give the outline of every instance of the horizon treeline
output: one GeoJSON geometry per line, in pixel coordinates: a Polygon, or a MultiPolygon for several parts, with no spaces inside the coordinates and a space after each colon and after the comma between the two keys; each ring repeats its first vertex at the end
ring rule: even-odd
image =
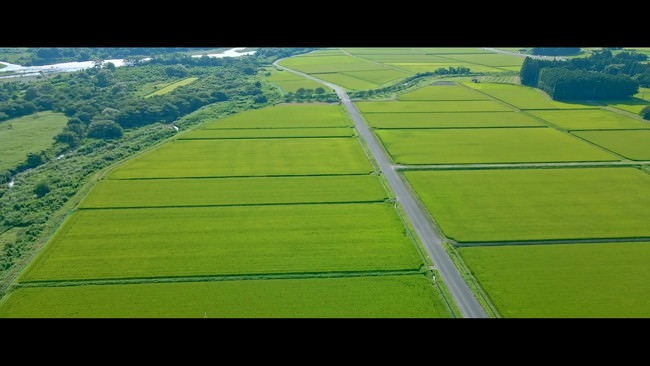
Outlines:
{"type": "Polygon", "coordinates": [[[547,93],[555,100],[567,101],[572,100],[589,100],[628,99],[638,92],[639,87],[650,87],[650,64],[646,63],[647,59],[646,55],[633,52],[620,52],[615,55],[611,50],[605,49],[594,53],[590,56],[574,58],[566,61],[556,60],[544,60],[527,57],[523,62],[520,73],[521,84],[541,89],[547,93]]]}

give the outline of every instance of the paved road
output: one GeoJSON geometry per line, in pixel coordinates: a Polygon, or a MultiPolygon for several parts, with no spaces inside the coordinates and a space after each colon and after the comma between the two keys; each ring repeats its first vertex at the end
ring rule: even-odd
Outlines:
{"type": "Polygon", "coordinates": [[[456,266],[449,257],[442,244],[442,240],[428,219],[428,215],[417,203],[411,194],[371,132],[361,118],[358,111],[344,90],[338,86],[303,73],[280,66],[277,61],[273,64],[277,67],[321,83],[333,89],[346,108],[353,120],[356,127],[379,166],[379,168],[404,211],[414,230],[427,251],[444,283],[464,318],[488,318],[488,316],[462,277],[456,266]]]}

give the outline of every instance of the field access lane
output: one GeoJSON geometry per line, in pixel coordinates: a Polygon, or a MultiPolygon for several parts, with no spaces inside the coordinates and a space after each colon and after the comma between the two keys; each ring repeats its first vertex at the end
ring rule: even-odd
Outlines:
{"type": "Polygon", "coordinates": [[[334,90],[352,118],[360,136],[365,142],[392,190],[419,238],[427,251],[442,279],[452,296],[463,317],[468,318],[488,318],[487,314],[466,283],[455,265],[447,254],[442,244],[442,240],[430,222],[427,215],[417,203],[380,146],[372,133],[364,123],[357,109],[350,100],[347,94],[341,87],[305,74],[279,65],[277,60],[274,64],[275,66],[324,84],[334,90]]]}

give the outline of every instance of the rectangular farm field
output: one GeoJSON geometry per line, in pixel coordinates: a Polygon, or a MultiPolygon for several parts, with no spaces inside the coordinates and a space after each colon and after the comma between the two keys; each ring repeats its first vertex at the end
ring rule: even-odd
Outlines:
{"type": "Polygon", "coordinates": [[[365,90],[372,89],[376,88],[379,84],[375,82],[370,81],[355,76],[351,73],[335,72],[337,73],[314,73],[313,76],[317,78],[340,86],[346,89],[357,90],[365,90]]]}
{"type": "Polygon", "coordinates": [[[522,57],[512,55],[493,53],[485,53],[483,54],[465,54],[447,55],[448,58],[458,61],[467,62],[473,64],[475,64],[496,67],[511,66],[515,66],[519,67],[523,64],[524,58],[522,57]]]}
{"type": "Polygon", "coordinates": [[[412,100],[484,100],[489,100],[489,97],[474,90],[458,84],[454,83],[449,85],[443,84],[438,84],[426,86],[400,95],[396,98],[403,101],[412,100]]]}
{"type": "Polygon", "coordinates": [[[408,165],[439,164],[504,163],[594,161],[611,161],[618,160],[615,156],[571,136],[547,127],[532,128],[436,129],[401,129],[379,130],[375,131],[395,163],[408,165]]]}
{"type": "Polygon", "coordinates": [[[445,57],[432,55],[411,53],[407,54],[386,53],[380,54],[357,54],[356,55],[364,59],[386,64],[399,63],[442,63],[455,62],[445,57]]]}
{"type": "Polygon", "coordinates": [[[0,318],[450,318],[451,314],[439,292],[427,277],[421,274],[406,275],[355,277],[210,281],[69,286],[57,287],[26,287],[13,290],[0,304],[0,318]]]}
{"type": "Polygon", "coordinates": [[[556,244],[550,245],[459,247],[458,250],[465,264],[469,267],[481,286],[488,294],[502,317],[509,318],[650,318],[650,284],[647,280],[650,276],[650,242],[617,242],[613,243],[556,244]]]}
{"type": "Polygon", "coordinates": [[[375,128],[396,129],[402,128],[406,129],[411,128],[471,128],[494,127],[516,127],[545,126],[541,122],[523,113],[512,111],[505,112],[442,112],[420,113],[401,113],[397,112],[379,113],[367,113],[363,115],[364,118],[370,126],[375,128]]]}
{"type": "Polygon", "coordinates": [[[483,112],[506,111],[512,111],[513,109],[496,101],[488,100],[467,100],[463,101],[363,101],[355,103],[361,113],[386,113],[395,112],[406,113],[439,112],[483,112]]]}
{"type": "Polygon", "coordinates": [[[487,242],[578,239],[645,238],[650,237],[650,194],[650,175],[634,168],[591,168],[515,169],[417,171],[403,171],[405,176],[446,236],[458,242],[487,242]]]}
{"type": "Polygon", "coordinates": [[[385,189],[376,175],[342,175],[340,176],[322,176],[268,177],[180,179],[111,180],[105,179],[97,183],[90,193],[80,204],[80,208],[155,207],[188,206],[234,205],[306,203],[367,202],[379,202],[388,198],[385,189]]]}
{"type": "Polygon", "coordinates": [[[605,131],[579,131],[573,132],[573,134],[632,160],[650,160],[650,128],[643,130],[627,130],[605,131]]]}
{"type": "Polygon", "coordinates": [[[280,65],[297,71],[309,74],[319,73],[334,72],[360,71],[365,70],[374,70],[386,68],[385,66],[378,64],[374,62],[347,55],[325,55],[321,57],[316,57],[313,53],[310,57],[296,56],[280,61],[280,65]]]}
{"type": "Polygon", "coordinates": [[[650,123],[646,123],[624,115],[603,109],[596,109],[568,110],[547,110],[529,111],[529,113],[539,118],[563,129],[571,131],[580,130],[599,130],[622,129],[650,129],[650,123]]]}
{"type": "Polygon", "coordinates": [[[392,69],[394,68],[387,68],[383,69],[364,71],[357,71],[345,72],[346,75],[363,80],[379,85],[386,83],[390,81],[406,77],[412,74],[403,71],[392,69]]]}
{"type": "Polygon", "coordinates": [[[311,128],[307,127],[305,128],[268,128],[208,129],[195,129],[184,134],[178,139],[215,139],[262,138],[290,138],[303,137],[307,138],[314,137],[351,137],[355,135],[353,127],[317,127],[311,128]]]}
{"type": "Polygon", "coordinates": [[[158,148],[126,162],[107,176],[113,179],[214,177],[304,175],[357,174],[371,173],[373,169],[358,140],[351,137],[337,138],[252,139],[196,140],[175,140],[165,144],[158,148]]]}
{"type": "Polygon", "coordinates": [[[393,62],[388,64],[414,73],[432,72],[441,69],[449,70],[449,68],[469,68],[471,73],[500,73],[504,71],[503,69],[482,65],[472,64],[465,62],[460,62],[449,60],[446,62],[429,63],[417,62],[393,62]]]}
{"type": "Polygon", "coordinates": [[[423,263],[423,259],[405,229],[392,204],[382,203],[363,203],[311,204],[211,207],[148,208],[76,210],[24,271],[19,282],[70,280],[147,278],[256,274],[407,270],[418,270],[423,263]]]}
{"type": "Polygon", "coordinates": [[[485,93],[499,99],[520,109],[528,110],[529,109],[575,109],[594,108],[594,106],[577,103],[568,103],[556,101],[550,98],[550,96],[539,89],[527,86],[496,83],[476,83],[466,82],[465,85],[485,93]]]}
{"type": "Polygon", "coordinates": [[[352,123],[348,114],[344,111],[340,105],[334,104],[304,104],[290,105],[286,104],[257,109],[249,110],[228,116],[202,126],[201,129],[221,129],[244,128],[290,128],[313,127],[351,127],[352,123]]]}

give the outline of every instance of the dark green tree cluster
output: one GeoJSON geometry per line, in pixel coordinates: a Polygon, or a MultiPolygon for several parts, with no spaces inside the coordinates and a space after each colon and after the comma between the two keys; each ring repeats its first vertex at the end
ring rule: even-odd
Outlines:
{"type": "Polygon", "coordinates": [[[297,102],[326,102],[331,103],[338,102],[338,97],[335,92],[331,89],[327,91],[322,87],[318,87],[314,89],[306,88],[300,88],[293,92],[289,92],[284,95],[284,99],[286,103],[297,102]]]}
{"type": "Polygon", "coordinates": [[[572,56],[580,54],[582,48],[578,47],[536,47],[531,49],[531,53],[534,55],[555,56],[572,56]]]}
{"type": "Polygon", "coordinates": [[[640,113],[641,117],[647,120],[650,120],[650,106],[646,106],[645,109],[644,107],[640,113]]]}
{"type": "Polygon", "coordinates": [[[553,99],[564,100],[592,99],[596,100],[609,99],[626,99],[637,93],[639,86],[650,87],[650,65],[646,62],[648,56],[634,52],[620,52],[615,54],[609,49],[603,49],[602,51],[594,52],[591,56],[574,58],[566,61],[556,60],[543,60],[527,57],[523,62],[520,73],[521,84],[544,89],[553,99]]]}
{"type": "Polygon", "coordinates": [[[538,87],[543,90],[555,100],[604,100],[627,99],[638,92],[638,82],[624,75],[610,75],[593,71],[577,70],[570,70],[566,68],[548,68],[541,70],[539,78],[538,87]]]}
{"type": "MultiPolygon", "coordinates": [[[[93,68],[69,74],[60,74],[52,78],[25,86],[18,82],[0,84],[0,121],[31,114],[38,111],[51,110],[64,113],[72,120],[67,128],[57,140],[75,146],[79,139],[85,137],[93,120],[112,120],[122,128],[129,128],[156,122],[170,122],[205,105],[226,100],[233,96],[263,93],[259,87],[252,86],[253,82],[243,82],[244,79],[253,79],[259,66],[254,57],[247,60],[223,59],[172,54],[164,57],[154,57],[151,62],[137,66],[114,68],[107,67],[93,68]],[[140,85],[181,79],[190,76],[199,77],[196,82],[178,88],[170,93],[149,98],[136,95],[140,85]],[[107,110],[114,111],[108,119],[103,113],[107,110]]],[[[92,133],[100,138],[116,138],[119,134],[114,125],[111,133],[92,133]]]]}
{"type": "Polygon", "coordinates": [[[450,66],[447,68],[439,68],[434,71],[433,74],[438,75],[452,75],[465,74],[469,74],[470,72],[470,68],[463,66],[456,67],[450,66]]]}

